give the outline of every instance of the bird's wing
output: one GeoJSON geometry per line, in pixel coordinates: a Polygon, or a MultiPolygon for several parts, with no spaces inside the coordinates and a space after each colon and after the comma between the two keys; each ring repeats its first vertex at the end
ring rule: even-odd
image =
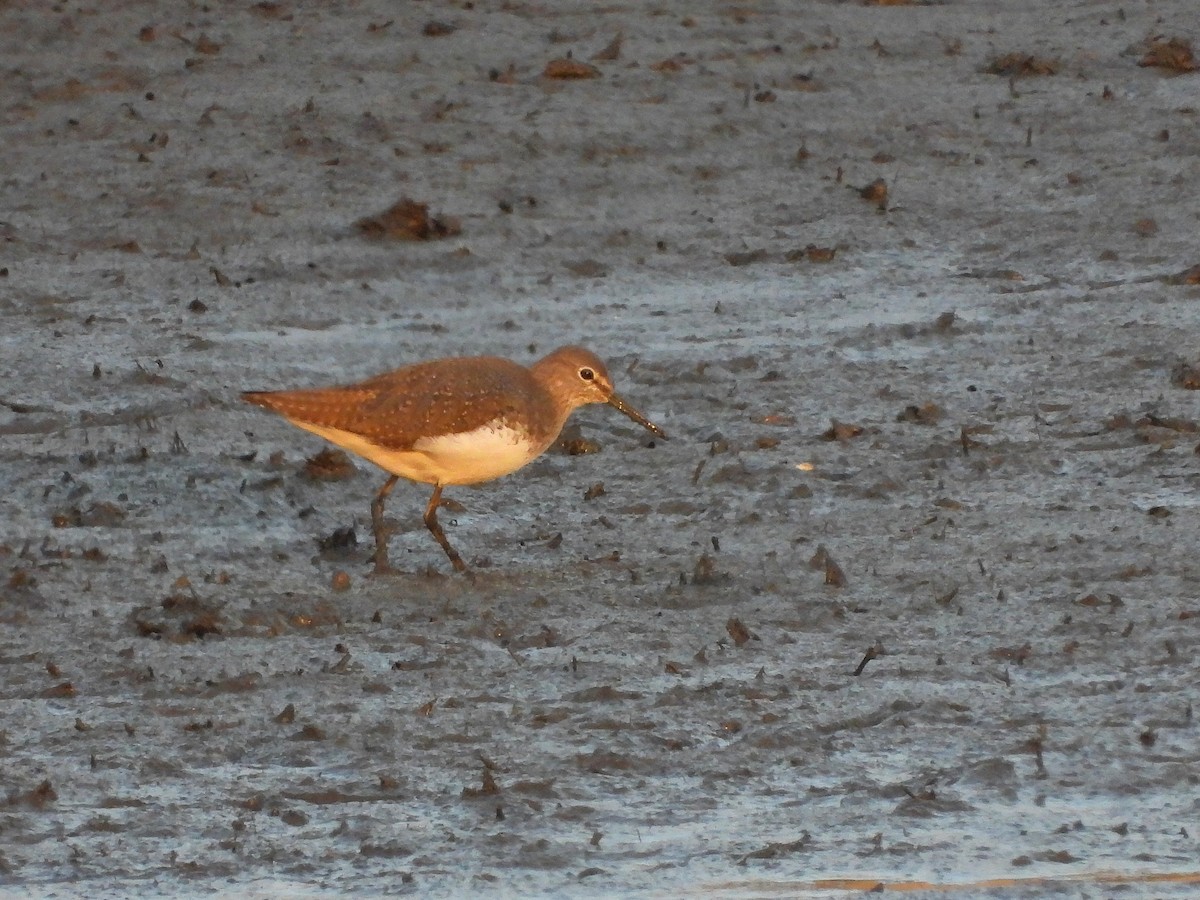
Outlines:
{"type": "Polygon", "coordinates": [[[473,431],[498,419],[509,422],[531,416],[530,398],[540,389],[524,367],[500,358],[441,359],[385,373],[354,384],[317,389],[251,393],[244,395],[247,401],[274,410],[290,420],[309,423],[358,435],[380,446],[396,450],[408,450],[423,437],[473,431]]]}

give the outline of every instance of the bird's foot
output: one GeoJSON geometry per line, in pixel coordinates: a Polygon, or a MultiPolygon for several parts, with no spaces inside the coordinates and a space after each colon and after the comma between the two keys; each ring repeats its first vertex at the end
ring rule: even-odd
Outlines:
{"type": "Polygon", "coordinates": [[[400,570],[393,567],[390,563],[386,547],[386,545],[377,545],[376,550],[371,557],[373,564],[372,576],[383,576],[400,574],[400,570]]]}

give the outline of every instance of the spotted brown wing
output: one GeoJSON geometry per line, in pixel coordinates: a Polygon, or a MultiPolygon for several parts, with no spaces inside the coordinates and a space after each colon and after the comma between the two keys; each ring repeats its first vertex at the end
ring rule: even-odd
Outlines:
{"type": "Polygon", "coordinates": [[[535,401],[542,389],[522,366],[498,357],[443,359],[402,368],[355,384],[316,389],[269,392],[252,392],[242,395],[247,401],[272,410],[293,421],[304,422],[356,434],[388,449],[407,450],[421,437],[472,431],[498,419],[541,427],[549,416],[543,411],[547,405],[535,401]]]}

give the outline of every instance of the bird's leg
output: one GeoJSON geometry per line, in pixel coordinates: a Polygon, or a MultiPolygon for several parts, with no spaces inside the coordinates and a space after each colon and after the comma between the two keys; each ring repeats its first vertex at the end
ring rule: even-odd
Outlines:
{"type": "Polygon", "coordinates": [[[424,515],[424,521],[427,527],[441,546],[451,561],[456,571],[464,573],[468,571],[467,567],[460,556],[449,543],[437,519],[436,513],[439,506],[443,484],[438,483],[435,488],[424,515]]]}
{"type": "Polygon", "coordinates": [[[371,505],[372,525],[375,542],[374,564],[376,574],[383,574],[391,570],[388,558],[387,543],[389,535],[389,531],[384,521],[384,503],[398,480],[398,476],[392,475],[384,484],[376,494],[371,505]]]}

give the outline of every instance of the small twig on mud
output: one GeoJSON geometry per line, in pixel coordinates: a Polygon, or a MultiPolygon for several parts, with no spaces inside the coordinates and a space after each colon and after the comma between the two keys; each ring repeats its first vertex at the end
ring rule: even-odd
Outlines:
{"type": "Polygon", "coordinates": [[[1046,726],[1040,725],[1036,736],[1027,743],[1028,748],[1034,753],[1037,773],[1036,777],[1039,779],[1044,779],[1048,777],[1048,772],[1044,763],[1043,750],[1046,733],[1046,726]]]}
{"type": "Polygon", "coordinates": [[[747,853],[738,860],[737,865],[744,867],[749,859],[772,859],[780,855],[804,849],[811,841],[811,834],[805,830],[798,840],[786,843],[782,842],[772,843],[761,849],[747,853]]]}
{"type": "MultiPolygon", "coordinates": [[[[939,605],[944,606],[948,605],[957,595],[961,586],[956,585],[943,595],[936,597],[935,602],[939,605]]],[[[943,528],[943,537],[946,531],[943,528]]]]}
{"type": "Polygon", "coordinates": [[[882,648],[878,643],[867,648],[861,661],[852,674],[855,677],[860,676],[869,662],[879,657],[882,652],[882,648]]]}

